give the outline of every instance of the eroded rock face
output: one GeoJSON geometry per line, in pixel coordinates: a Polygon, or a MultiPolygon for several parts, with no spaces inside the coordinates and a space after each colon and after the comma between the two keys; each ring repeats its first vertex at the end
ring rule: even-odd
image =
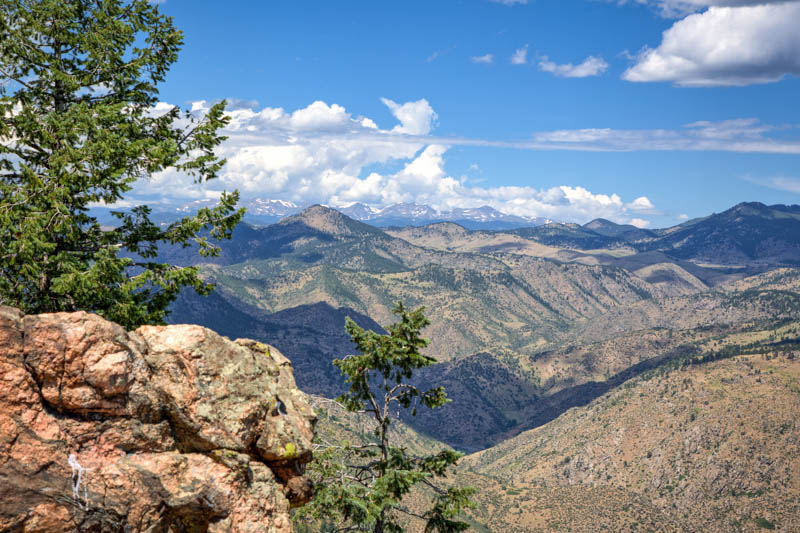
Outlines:
{"type": "Polygon", "coordinates": [[[289,506],[307,501],[311,495],[311,484],[302,476],[303,466],[311,457],[314,415],[303,393],[296,389],[290,362],[274,348],[248,340],[231,341],[199,326],[146,326],[132,332],[92,314],[81,312],[24,316],[16,309],[0,306],[0,532],[122,531],[179,532],[289,532],[289,506]]]}

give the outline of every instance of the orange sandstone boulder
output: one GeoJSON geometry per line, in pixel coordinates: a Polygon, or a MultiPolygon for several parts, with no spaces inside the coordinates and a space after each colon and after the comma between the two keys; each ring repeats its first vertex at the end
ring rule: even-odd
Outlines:
{"type": "Polygon", "coordinates": [[[132,332],[92,314],[81,312],[24,316],[16,309],[0,306],[0,531],[26,532],[115,531],[290,532],[289,507],[309,500],[312,486],[303,475],[303,465],[311,459],[314,416],[304,394],[295,387],[291,363],[274,348],[248,340],[231,341],[199,326],[146,326],[132,332]]]}

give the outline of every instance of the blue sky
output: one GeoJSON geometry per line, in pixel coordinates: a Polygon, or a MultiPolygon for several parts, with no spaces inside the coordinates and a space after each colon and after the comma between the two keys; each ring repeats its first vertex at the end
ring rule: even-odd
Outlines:
{"type": "Polygon", "coordinates": [[[159,6],[185,33],[185,47],[161,89],[162,101],[203,111],[213,101],[228,98],[233,121],[221,153],[230,161],[221,179],[202,190],[169,172],[137,186],[133,196],[165,196],[178,201],[213,196],[223,189],[239,188],[244,196],[345,205],[357,201],[379,206],[400,201],[427,203],[441,209],[489,204],[505,212],[582,222],[598,216],[657,228],[725,209],[739,202],[800,203],[800,2],[733,0],[612,0],[310,1],[235,2],[227,5],[205,0],[168,0],[159,6]]]}

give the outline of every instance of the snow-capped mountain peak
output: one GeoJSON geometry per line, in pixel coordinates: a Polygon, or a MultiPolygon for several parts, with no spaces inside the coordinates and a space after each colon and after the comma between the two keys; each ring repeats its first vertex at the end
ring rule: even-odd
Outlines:
{"type": "Polygon", "coordinates": [[[357,202],[346,207],[337,209],[342,213],[354,219],[364,221],[372,219],[380,213],[380,209],[361,203],[357,202]]]}
{"type": "Polygon", "coordinates": [[[261,199],[255,199],[244,203],[244,205],[250,213],[259,215],[286,216],[295,213],[300,210],[300,206],[292,202],[283,200],[261,199]]]}
{"type": "MultiPolygon", "coordinates": [[[[507,214],[487,205],[479,207],[457,208],[447,211],[440,211],[428,205],[411,203],[397,203],[380,208],[357,202],[344,207],[335,208],[348,217],[377,226],[390,226],[421,225],[445,221],[456,222],[471,228],[490,229],[508,229],[516,227],[535,226],[552,222],[552,220],[538,217],[526,217],[507,214]]],[[[308,206],[284,200],[256,198],[241,202],[240,206],[248,208],[245,219],[257,224],[272,223],[283,217],[298,213],[308,206]]],[[[203,199],[175,208],[182,213],[195,212],[198,208],[214,205],[216,200],[203,199]]]]}

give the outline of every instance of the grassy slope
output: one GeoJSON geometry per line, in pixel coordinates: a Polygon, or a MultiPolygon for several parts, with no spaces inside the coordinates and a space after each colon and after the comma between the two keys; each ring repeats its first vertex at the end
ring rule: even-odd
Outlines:
{"type": "Polygon", "coordinates": [[[768,520],[787,532],[800,529],[800,426],[795,415],[800,409],[800,323],[792,323],[778,328],[723,336],[706,342],[702,347],[710,352],[742,355],[643,376],[605,394],[585,407],[572,409],[550,423],[462,460],[462,478],[490,477],[488,503],[476,514],[496,531],[551,530],[591,531],[594,519],[573,502],[591,502],[599,516],[623,516],[623,508],[662,514],[657,528],[638,518],[639,530],[664,531],[660,524],[677,524],[677,529],[693,531],[754,531],[758,519],[768,520]]]}
{"type": "Polygon", "coordinates": [[[600,266],[568,265],[527,258],[515,258],[512,266],[469,255],[452,254],[446,266],[434,261],[396,273],[351,269],[324,263],[307,264],[280,259],[252,261],[206,271],[226,292],[248,304],[271,313],[301,305],[325,302],[335,307],[347,307],[367,315],[383,325],[392,320],[390,309],[395,301],[402,299],[410,306],[424,305],[433,324],[425,333],[434,341],[430,351],[441,360],[502,348],[529,351],[562,335],[571,321],[586,316],[596,316],[616,306],[630,304],[658,294],[658,290],[623,270],[600,266]]]}
{"type": "Polygon", "coordinates": [[[417,427],[427,429],[432,435],[466,451],[476,450],[552,420],[569,408],[583,405],[632,378],[668,361],[702,350],[706,341],[735,334],[751,332],[772,323],[800,318],[800,296],[795,292],[800,284],[800,272],[786,270],[758,276],[722,290],[695,296],[662,299],[617,308],[592,320],[604,324],[599,328],[590,321],[580,321],[564,335],[564,342],[551,345],[549,349],[524,353],[508,350],[474,354],[448,361],[423,373],[424,382],[444,384],[454,402],[446,406],[434,417],[423,414],[417,422],[417,427]],[[587,330],[601,340],[592,342],[587,330]],[[641,311],[646,303],[648,313],[641,311]]]}

